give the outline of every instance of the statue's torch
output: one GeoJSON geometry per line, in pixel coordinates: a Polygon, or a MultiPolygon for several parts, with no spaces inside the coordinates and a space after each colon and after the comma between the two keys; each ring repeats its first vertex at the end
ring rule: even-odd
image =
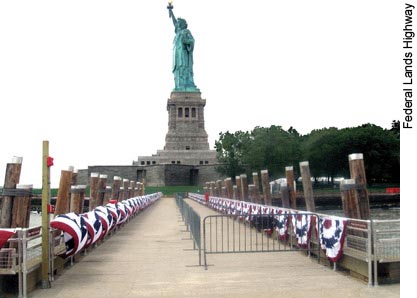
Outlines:
{"type": "Polygon", "coordinates": [[[172,6],[173,0],[169,0],[168,3],[167,9],[171,12],[173,8],[173,4],[172,6]]]}

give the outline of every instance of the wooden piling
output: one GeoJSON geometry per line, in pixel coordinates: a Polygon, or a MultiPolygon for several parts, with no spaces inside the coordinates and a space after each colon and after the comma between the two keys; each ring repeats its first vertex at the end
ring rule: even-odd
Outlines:
{"type": "Polygon", "coordinates": [[[293,167],[291,166],[287,166],[286,168],[285,166],[287,184],[289,195],[290,205],[292,209],[297,209],[296,198],[295,181],[293,167]]]}
{"type": "Polygon", "coordinates": [[[117,176],[114,176],[113,179],[112,188],[111,197],[113,200],[117,200],[119,199],[119,195],[121,184],[122,184],[121,177],[117,176]]]}
{"type": "Polygon", "coordinates": [[[356,184],[354,179],[343,179],[345,180],[341,180],[340,185],[342,204],[344,215],[349,218],[360,219],[361,217],[359,205],[355,192],[356,184]]]}
{"type": "Polygon", "coordinates": [[[28,228],[30,224],[30,211],[33,188],[33,185],[26,185],[18,184],[16,187],[16,193],[14,199],[13,207],[12,216],[11,228],[28,228]]]}
{"type": "Polygon", "coordinates": [[[288,182],[282,182],[280,185],[280,190],[282,205],[283,208],[291,208],[290,202],[290,198],[289,189],[287,183],[288,182]]]}
{"type": "Polygon", "coordinates": [[[140,195],[144,196],[146,192],[146,184],[147,186],[146,178],[142,178],[142,183],[141,181],[142,185],[142,194],[140,195]]]}
{"type": "Polygon", "coordinates": [[[69,212],[70,206],[70,194],[71,184],[72,174],[72,170],[62,170],[60,180],[58,192],[55,207],[54,217],[60,214],[64,214],[69,212]]]}
{"type": "Polygon", "coordinates": [[[73,168],[72,170],[71,185],[72,186],[73,186],[77,185],[78,181],[78,170],[77,170],[73,168]]]}
{"type": "Polygon", "coordinates": [[[233,195],[232,199],[237,200],[238,200],[238,194],[237,185],[233,185],[232,188],[233,186],[233,195]]]}
{"type": "Polygon", "coordinates": [[[135,193],[135,197],[140,196],[141,183],[140,182],[136,182],[135,193]]]}
{"type": "Polygon", "coordinates": [[[241,199],[244,201],[249,201],[248,196],[248,181],[247,176],[246,174],[242,174],[240,175],[241,179],[241,199]]]}
{"type": "Polygon", "coordinates": [[[216,189],[216,192],[218,197],[222,197],[223,194],[222,189],[222,180],[217,180],[215,185],[216,189]]]}
{"type": "MultiPolygon", "coordinates": [[[[49,157],[49,141],[44,140],[42,146],[42,231],[49,231],[49,219],[48,208],[50,204],[50,166],[48,162],[49,157]]],[[[42,263],[41,270],[42,280],[41,279],[42,289],[51,288],[49,275],[53,272],[49,272],[50,258],[49,235],[50,233],[46,232],[42,234],[42,263]]]]}
{"type": "Polygon", "coordinates": [[[217,197],[217,195],[215,187],[215,183],[216,182],[212,181],[210,183],[210,191],[209,195],[212,196],[217,197]]]}
{"type": "Polygon", "coordinates": [[[111,186],[106,186],[103,200],[103,204],[102,205],[104,206],[108,204],[111,198],[112,188],[111,186]]]}
{"type": "Polygon", "coordinates": [[[132,180],[130,180],[129,189],[130,187],[129,198],[131,198],[135,197],[134,191],[135,193],[136,182],[132,180]]]}
{"type": "Polygon", "coordinates": [[[253,193],[254,191],[254,202],[259,204],[261,203],[259,189],[260,191],[259,177],[257,172],[253,172],[252,175],[254,188],[253,193]]]}
{"type": "Polygon", "coordinates": [[[309,166],[309,162],[307,161],[299,162],[301,175],[302,176],[302,180],[304,195],[306,206],[307,211],[314,212],[315,212],[315,205],[313,193],[310,171],[309,166]]]}
{"type": "Polygon", "coordinates": [[[123,199],[121,200],[125,200],[129,199],[129,179],[123,179],[123,199]]]}
{"type": "Polygon", "coordinates": [[[229,177],[224,180],[226,188],[227,197],[230,199],[234,198],[233,197],[233,186],[232,179],[229,177]]]}
{"type": "Polygon", "coordinates": [[[261,177],[263,193],[263,203],[266,205],[272,205],[271,190],[270,192],[269,177],[268,170],[261,170],[261,177]]]}
{"type": "Polygon", "coordinates": [[[85,195],[86,185],[74,185],[72,186],[71,187],[71,195],[70,212],[74,212],[78,214],[83,213],[84,211],[84,205],[85,195]]]}
{"type": "Polygon", "coordinates": [[[235,177],[236,181],[236,193],[235,191],[236,200],[242,200],[241,193],[241,187],[242,189],[241,182],[241,177],[239,176],[237,176],[235,177]]]}
{"type": "Polygon", "coordinates": [[[98,195],[98,187],[99,177],[99,173],[91,173],[90,178],[90,188],[89,207],[89,211],[91,211],[95,208],[97,207],[98,195]]]}
{"type": "Polygon", "coordinates": [[[140,183],[140,190],[139,194],[140,196],[144,196],[145,194],[145,184],[141,182],[140,183]]]}
{"type": "Polygon", "coordinates": [[[248,200],[249,202],[253,202],[256,203],[256,202],[255,185],[253,184],[249,184],[248,187],[248,200]]]}
{"type": "Polygon", "coordinates": [[[99,176],[97,187],[97,196],[96,207],[98,206],[102,206],[103,204],[106,190],[107,180],[107,175],[101,174],[99,176]]]}
{"type": "Polygon", "coordinates": [[[3,198],[2,207],[0,211],[1,212],[0,221],[0,228],[10,228],[11,226],[13,205],[13,195],[7,195],[7,191],[16,189],[17,184],[19,183],[21,171],[22,163],[22,157],[14,157],[11,163],[6,164],[6,170],[4,183],[3,188],[3,198]]]}
{"type": "Polygon", "coordinates": [[[209,195],[210,197],[212,195],[210,187],[210,182],[205,182],[205,188],[206,186],[205,194],[207,192],[209,195]]]}
{"type": "Polygon", "coordinates": [[[356,197],[356,201],[359,206],[360,219],[366,220],[370,219],[369,195],[368,195],[366,178],[364,162],[363,158],[363,154],[359,153],[354,154],[349,154],[349,167],[350,171],[351,179],[354,179],[356,185],[354,193],[356,197]]]}

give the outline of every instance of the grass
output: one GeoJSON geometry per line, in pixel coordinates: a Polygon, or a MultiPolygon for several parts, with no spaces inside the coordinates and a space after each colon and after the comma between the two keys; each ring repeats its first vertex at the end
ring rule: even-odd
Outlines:
{"type": "Polygon", "coordinates": [[[146,189],[146,193],[149,194],[157,192],[161,192],[166,196],[172,196],[176,193],[189,192],[193,192],[197,193],[198,192],[203,193],[203,187],[201,186],[167,186],[155,187],[147,186],[146,189]]]}

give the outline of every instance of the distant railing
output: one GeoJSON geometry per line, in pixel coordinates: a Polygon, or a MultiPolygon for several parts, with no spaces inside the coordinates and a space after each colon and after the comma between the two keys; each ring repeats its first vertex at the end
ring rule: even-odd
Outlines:
{"type": "MultiPolygon", "coordinates": [[[[364,261],[368,263],[368,281],[369,285],[378,285],[378,264],[393,262],[400,262],[400,220],[361,220],[338,217],[319,213],[310,214],[322,220],[334,220],[343,221],[345,224],[343,231],[345,237],[342,243],[342,254],[364,261]]],[[[190,193],[190,198],[219,212],[234,217],[236,214],[241,217],[247,217],[251,215],[251,210],[258,210],[259,208],[275,215],[288,212],[288,214],[296,216],[301,211],[290,209],[277,207],[273,206],[261,205],[253,203],[222,198],[210,197],[208,202],[203,195],[190,193]]],[[[311,242],[318,246],[324,247],[326,243],[319,235],[318,239],[313,231],[311,234],[311,242]]],[[[336,264],[340,257],[328,257],[336,268],[336,264]]],[[[318,232],[325,224],[321,226],[316,223],[315,228],[318,232]]],[[[278,234],[279,230],[276,225],[274,228],[278,234]]],[[[292,229],[290,229],[289,236],[292,237],[292,229]]]]}
{"type": "Polygon", "coordinates": [[[181,214],[183,220],[186,226],[186,232],[190,232],[190,239],[193,240],[193,249],[198,250],[199,260],[199,266],[201,266],[201,248],[202,250],[201,241],[201,221],[200,217],[197,212],[196,212],[184,201],[185,195],[180,193],[176,195],[176,202],[181,214]]]}

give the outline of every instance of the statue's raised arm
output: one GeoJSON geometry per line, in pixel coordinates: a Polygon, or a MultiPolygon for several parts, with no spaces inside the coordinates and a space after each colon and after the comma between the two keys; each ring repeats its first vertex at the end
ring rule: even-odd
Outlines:
{"type": "Polygon", "coordinates": [[[174,26],[176,25],[177,21],[173,12],[173,8],[172,1],[169,1],[168,4],[167,8],[169,11],[169,17],[172,18],[172,19],[174,26]]]}

